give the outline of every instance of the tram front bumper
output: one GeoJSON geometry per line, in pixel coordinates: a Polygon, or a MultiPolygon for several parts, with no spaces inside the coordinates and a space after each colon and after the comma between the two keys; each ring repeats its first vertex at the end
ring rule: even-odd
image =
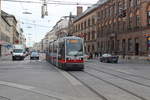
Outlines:
{"type": "Polygon", "coordinates": [[[64,68],[64,69],[71,70],[83,70],[84,68],[84,64],[78,63],[65,63],[64,68]]]}

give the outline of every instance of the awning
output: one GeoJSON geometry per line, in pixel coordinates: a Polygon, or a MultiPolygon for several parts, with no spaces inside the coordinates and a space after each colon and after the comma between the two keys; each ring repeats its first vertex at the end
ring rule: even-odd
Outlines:
{"type": "Polygon", "coordinates": [[[7,48],[12,48],[12,44],[9,43],[2,40],[0,40],[0,45],[1,45],[7,48]]]}

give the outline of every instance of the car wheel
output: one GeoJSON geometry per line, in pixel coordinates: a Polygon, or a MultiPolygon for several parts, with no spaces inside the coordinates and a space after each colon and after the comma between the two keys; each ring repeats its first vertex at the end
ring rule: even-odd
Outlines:
{"type": "Polygon", "coordinates": [[[12,60],[14,61],[15,59],[13,56],[12,60]]]}

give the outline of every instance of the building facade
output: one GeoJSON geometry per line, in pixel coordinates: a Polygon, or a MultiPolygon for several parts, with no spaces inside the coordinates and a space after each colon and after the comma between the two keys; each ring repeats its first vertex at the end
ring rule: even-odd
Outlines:
{"type": "Polygon", "coordinates": [[[148,0],[106,0],[102,2],[100,1],[99,1],[94,5],[90,8],[89,8],[74,20],[73,24],[74,26],[74,31],[73,35],[80,36],[84,37],[85,41],[85,47],[86,53],[98,53],[102,54],[105,53],[109,53],[118,55],[137,56],[147,56],[149,51],[149,46],[147,38],[143,35],[150,33],[150,1],[148,0]]]}
{"type": "Polygon", "coordinates": [[[10,53],[9,50],[11,48],[8,48],[12,45],[11,40],[11,33],[12,35],[11,30],[11,26],[3,15],[1,17],[1,24],[0,28],[1,26],[0,34],[0,38],[1,36],[0,41],[0,56],[6,55],[10,53]]]}
{"type": "MultiPolygon", "coordinates": [[[[73,22],[74,30],[73,35],[81,37],[83,37],[85,42],[85,52],[88,54],[93,54],[97,52],[97,47],[96,43],[97,37],[97,32],[96,28],[97,30],[96,24],[97,26],[96,22],[97,20],[96,16],[97,18],[97,14],[98,6],[103,3],[100,1],[98,1],[97,4],[94,5],[90,7],[89,6],[87,10],[80,14],[76,14],[78,15],[73,22]]],[[[78,7],[77,8],[78,10],[78,7]]]]}
{"type": "Polygon", "coordinates": [[[1,19],[0,24],[1,22],[0,29],[0,56],[2,56],[10,53],[10,50],[8,49],[11,49],[13,44],[27,44],[24,42],[26,42],[25,38],[23,34],[23,30],[19,27],[17,27],[17,25],[18,21],[16,20],[15,16],[9,14],[3,11],[1,11],[1,19]]]}
{"type": "Polygon", "coordinates": [[[146,0],[110,0],[98,7],[97,14],[98,19],[96,24],[97,28],[97,44],[98,52],[105,53],[110,53],[118,55],[137,56],[147,56],[148,54],[149,49],[147,39],[144,35],[150,33],[150,29],[149,25],[150,21],[150,1],[146,0]]]}
{"type": "Polygon", "coordinates": [[[58,38],[63,37],[68,35],[68,28],[69,20],[69,16],[63,16],[56,24],[53,28],[55,29],[55,34],[57,37],[58,38]]]}

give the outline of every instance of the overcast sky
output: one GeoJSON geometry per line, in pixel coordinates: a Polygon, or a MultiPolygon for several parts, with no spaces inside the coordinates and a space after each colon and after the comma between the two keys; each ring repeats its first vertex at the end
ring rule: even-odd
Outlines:
{"type": "MultiPolygon", "coordinates": [[[[26,36],[27,40],[27,45],[30,46],[34,44],[32,43],[38,42],[43,38],[46,33],[52,29],[52,28],[56,23],[62,16],[67,16],[71,11],[75,16],[76,12],[76,9],[77,5],[48,5],[48,16],[43,19],[41,17],[41,5],[43,4],[39,4],[23,3],[2,1],[2,10],[10,14],[12,14],[16,16],[17,20],[19,20],[24,31],[24,35],[26,36]],[[26,14],[24,14],[22,13],[27,11],[33,13],[29,15],[26,14]]],[[[97,2],[99,0],[58,0],[56,1],[70,2],[87,3],[93,4],[97,2]]],[[[27,0],[30,1],[42,1],[40,0],[27,0]]],[[[84,10],[88,7],[84,5],[84,10]]],[[[28,1],[26,0],[18,0],[21,1],[28,1]]],[[[53,0],[49,0],[49,2],[51,1],[53,0]]]]}

